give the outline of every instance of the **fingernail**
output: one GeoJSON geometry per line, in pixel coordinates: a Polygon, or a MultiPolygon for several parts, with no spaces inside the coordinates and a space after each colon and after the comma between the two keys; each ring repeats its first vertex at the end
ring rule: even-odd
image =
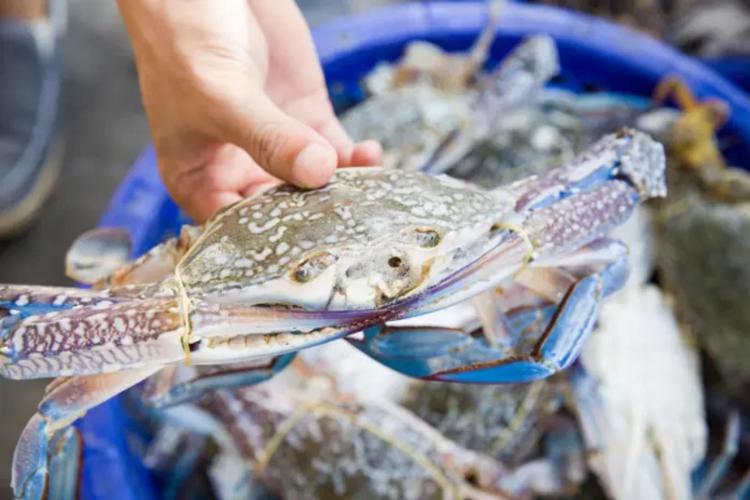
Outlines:
{"type": "Polygon", "coordinates": [[[294,182],[303,187],[318,187],[325,184],[328,180],[337,162],[337,154],[332,148],[313,142],[302,149],[295,158],[291,171],[291,176],[294,182]]]}
{"type": "Polygon", "coordinates": [[[370,159],[376,163],[382,162],[383,150],[381,145],[378,141],[372,140],[367,140],[362,142],[362,145],[365,149],[370,159]]]}

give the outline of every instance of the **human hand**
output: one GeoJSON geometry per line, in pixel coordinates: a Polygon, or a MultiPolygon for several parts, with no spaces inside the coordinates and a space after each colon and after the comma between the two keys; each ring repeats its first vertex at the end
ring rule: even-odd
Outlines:
{"type": "Polygon", "coordinates": [[[335,117],[307,25],[293,0],[190,0],[178,2],[159,0],[119,0],[119,5],[134,47],[143,99],[157,153],[161,175],[170,194],[191,215],[199,221],[205,220],[217,210],[281,179],[303,187],[318,187],[326,183],[337,166],[365,166],[379,163],[382,155],[381,147],[373,141],[354,144],[335,117]]]}

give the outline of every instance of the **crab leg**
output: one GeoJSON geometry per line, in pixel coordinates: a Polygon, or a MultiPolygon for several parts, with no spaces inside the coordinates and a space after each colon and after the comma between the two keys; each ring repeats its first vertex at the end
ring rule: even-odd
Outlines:
{"type": "MultiPolygon", "coordinates": [[[[133,298],[112,297],[112,292],[96,292],[73,289],[38,289],[31,287],[7,288],[7,304],[0,303],[10,311],[5,317],[0,317],[0,375],[16,379],[92,374],[137,368],[147,365],[165,365],[183,360],[185,355],[180,341],[186,330],[178,299],[173,297],[133,298]]],[[[199,364],[216,362],[220,363],[275,356],[334,339],[393,316],[398,309],[386,311],[306,311],[267,307],[241,307],[197,302],[191,315],[194,362],[199,364]]]]}
{"type": "Polygon", "coordinates": [[[478,37],[469,51],[467,59],[467,66],[466,73],[469,75],[476,75],[480,68],[484,65],[487,60],[491,46],[496,36],[497,23],[505,3],[505,0],[491,0],[488,3],[488,20],[478,37]]]}
{"type": "Polygon", "coordinates": [[[598,242],[582,251],[588,254],[594,251],[611,260],[608,264],[580,278],[568,291],[557,307],[515,311],[507,315],[507,323],[512,325],[514,344],[494,346],[483,337],[474,335],[461,329],[432,326],[415,327],[393,325],[368,328],[363,339],[347,339],[355,346],[378,361],[402,373],[415,377],[458,382],[487,383],[522,382],[546,377],[570,365],[578,355],[584,340],[591,331],[601,302],[610,293],[616,290],[626,281],[627,269],[624,246],[615,242],[598,242]]]}
{"type": "Polygon", "coordinates": [[[431,297],[417,306],[411,305],[409,315],[421,315],[467,299],[497,285],[526,266],[531,259],[531,266],[549,266],[563,255],[567,255],[605,235],[628,218],[635,206],[643,200],[665,195],[664,160],[663,147],[644,134],[628,129],[602,139],[570,163],[551,171],[540,177],[531,177],[512,186],[511,191],[515,194],[517,215],[510,220],[498,221],[498,235],[501,243],[423,295],[431,297]]]}
{"type": "Polygon", "coordinates": [[[167,240],[132,262],[128,261],[131,251],[131,244],[129,236],[125,230],[113,228],[100,228],[89,231],[77,238],[66,254],[66,275],[79,282],[100,287],[104,285],[115,287],[135,283],[154,283],[171,274],[175,266],[200,234],[200,228],[195,226],[183,226],[179,236],[167,240]]]}
{"type": "Polygon", "coordinates": [[[20,498],[42,498],[45,491],[48,465],[49,443],[58,431],[66,427],[89,410],[150,376],[162,367],[158,366],[115,373],[108,373],[84,377],[73,377],[52,385],[39,406],[38,410],[32,417],[22,432],[14,453],[11,485],[16,496],[20,498]]]}
{"type": "Polygon", "coordinates": [[[519,195],[515,210],[520,212],[542,208],[583,190],[588,190],[614,180],[622,180],[628,183],[640,199],[662,197],[666,194],[665,173],[665,159],[663,147],[645,134],[628,129],[624,129],[616,134],[607,135],[569,163],[561,167],[554,169],[539,177],[533,176],[513,184],[511,189],[519,195]]]}
{"type": "MultiPolygon", "coordinates": [[[[87,305],[92,306],[105,306],[124,299],[124,297],[116,297],[106,293],[83,289],[64,287],[56,287],[17,285],[2,285],[0,289],[0,309],[5,313],[0,316],[3,320],[0,324],[0,328],[5,329],[11,318],[18,320],[31,316],[56,312],[67,310],[77,306],[87,305]]],[[[4,338],[0,332],[0,339],[4,338]]]]}
{"type": "Polygon", "coordinates": [[[93,284],[105,279],[118,269],[129,261],[132,251],[132,244],[129,233],[121,228],[98,228],[86,232],[79,236],[73,243],[66,254],[65,271],[67,276],[82,283],[93,284]]]}
{"type": "Polygon", "coordinates": [[[49,471],[47,491],[47,498],[56,499],[77,498],[79,494],[79,483],[82,448],[81,436],[75,427],[71,426],[58,432],[50,443],[48,463],[49,471]]]}
{"type": "MultiPolygon", "coordinates": [[[[698,499],[706,499],[714,497],[716,492],[717,487],[730,468],[731,464],[738,452],[741,439],[741,426],[739,414],[735,411],[730,414],[726,425],[723,445],[719,456],[710,463],[707,471],[695,489],[694,496],[698,499]]],[[[741,495],[734,498],[743,498],[741,495]]]]}
{"type": "Polygon", "coordinates": [[[271,359],[261,364],[254,362],[235,363],[219,367],[194,367],[195,375],[186,381],[175,383],[159,394],[155,394],[147,398],[150,405],[159,408],[168,407],[195,401],[208,392],[221,389],[227,389],[254,385],[268,380],[288,366],[294,358],[297,353],[289,353],[271,359]]]}
{"type": "Polygon", "coordinates": [[[434,174],[441,173],[456,165],[471,149],[477,142],[489,138],[503,121],[496,119],[530,103],[529,102],[559,70],[558,54],[553,40],[546,36],[535,36],[526,40],[505,58],[498,69],[481,82],[479,91],[472,106],[474,113],[471,121],[450,133],[421,169],[427,173],[434,174]]]}
{"type": "Polygon", "coordinates": [[[567,416],[555,415],[545,425],[544,447],[546,451],[544,457],[535,459],[520,466],[514,470],[513,476],[518,485],[510,491],[526,492],[530,491],[538,495],[553,496],[581,484],[586,475],[585,452],[583,445],[580,440],[574,421],[567,416]]]}
{"type": "Polygon", "coordinates": [[[91,374],[136,368],[146,365],[159,366],[182,359],[184,355],[180,346],[180,337],[183,329],[174,299],[130,300],[105,307],[85,306],[48,314],[32,315],[11,325],[7,330],[3,329],[4,337],[0,343],[0,375],[10,378],[18,379],[91,374]]]}

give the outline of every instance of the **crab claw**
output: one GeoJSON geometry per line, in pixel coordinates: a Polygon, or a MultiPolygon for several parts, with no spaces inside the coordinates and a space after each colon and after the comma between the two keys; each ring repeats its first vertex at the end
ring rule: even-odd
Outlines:
{"type": "Polygon", "coordinates": [[[75,443],[69,441],[74,438],[68,433],[73,431],[67,427],[91,408],[114,396],[140,382],[157,371],[159,367],[151,367],[138,370],[102,374],[83,377],[74,377],[58,379],[48,386],[46,394],[37,411],[32,417],[21,434],[13,456],[12,477],[11,485],[17,498],[30,499],[42,499],[51,486],[57,491],[63,491],[71,487],[68,481],[54,480],[48,486],[49,468],[61,466],[57,459],[60,453],[74,453],[76,449],[75,443]]]}
{"type": "Polygon", "coordinates": [[[47,490],[47,497],[52,499],[78,498],[82,447],[82,441],[81,436],[77,428],[72,426],[58,432],[50,443],[49,458],[49,478],[47,490]]]}
{"type": "MultiPolygon", "coordinates": [[[[569,163],[538,177],[533,176],[514,184],[510,187],[518,196],[516,210],[520,212],[539,209],[569,198],[586,191],[590,192],[598,188],[611,188],[619,181],[625,182],[635,196],[635,202],[666,195],[665,155],[663,146],[646,134],[630,129],[623,129],[616,133],[605,136],[569,163]]],[[[596,204],[592,203],[589,208],[593,209],[596,204]]],[[[601,196],[604,202],[606,196],[601,196]]]]}
{"type": "MultiPolygon", "coordinates": [[[[498,276],[503,279],[524,271],[538,271],[529,284],[543,297],[545,288],[559,292],[549,300],[555,305],[554,314],[526,332],[512,331],[502,346],[490,342],[492,325],[487,326],[484,337],[464,328],[447,329],[441,324],[417,323],[418,328],[396,324],[370,328],[363,339],[350,339],[352,343],[368,355],[397,370],[416,377],[463,382],[501,383],[531,380],[545,377],[568,366],[577,358],[583,343],[592,330],[602,301],[624,284],[628,271],[625,248],[622,244],[604,239],[604,235],[626,220],[637,204],[645,199],[665,194],[665,160],[662,146],[644,134],[629,129],[605,137],[570,163],[539,177],[532,177],[510,186],[516,200],[517,228],[512,228],[501,220],[497,227],[505,226],[506,240],[454,276],[463,287],[453,286],[449,297],[424,295],[426,303],[417,305],[411,315],[427,313],[501,285],[498,276]],[[531,261],[526,267],[513,251],[524,238],[526,242],[526,255],[531,261]],[[560,267],[564,273],[553,272],[560,267]]],[[[512,324],[515,312],[499,310],[499,316],[508,316],[506,323],[512,324]]]]}
{"type": "MultiPolygon", "coordinates": [[[[252,386],[268,380],[286,368],[297,354],[293,352],[275,357],[268,360],[254,361],[217,366],[195,367],[194,371],[195,375],[183,381],[175,381],[175,374],[165,370],[172,380],[167,380],[161,389],[144,394],[150,405],[156,408],[164,408],[196,401],[205,394],[213,390],[252,386]]],[[[154,383],[148,386],[158,385],[154,383]]]]}
{"type": "Polygon", "coordinates": [[[132,245],[129,234],[126,230],[118,228],[98,228],[84,233],[76,239],[66,254],[66,275],[72,279],[85,284],[94,284],[105,279],[119,268],[127,263],[131,257],[132,245]]]}
{"type": "MultiPolygon", "coordinates": [[[[430,323],[430,315],[419,318],[409,324],[395,324],[371,327],[366,330],[363,338],[348,338],[349,342],[366,354],[395,370],[409,376],[433,380],[472,383],[518,383],[544,378],[570,366],[578,356],[585,340],[592,331],[602,301],[626,282],[628,272],[625,246],[613,241],[601,241],[592,246],[599,255],[604,254],[610,263],[578,279],[563,294],[559,304],[519,308],[507,312],[499,311],[508,330],[507,337],[499,344],[492,341],[491,336],[474,329],[470,322],[467,328],[448,328],[430,323]]],[[[485,324],[485,332],[490,328],[485,324]]]]}
{"type": "Polygon", "coordinates": [[[16,498],[31,499],[43,498],[46,487],[47,472],[46,465],[48,451],[47,422],[43,416],[37,413],[28,422],[21,435],[13,456],[13,461],[11,481],[11,487],[16,498]]]}
{"type": "Polygon", "coordinates": [[[70,427],[57,432],[51,440],[48,438],[49,426],[46,418],[37,412],[29,421],[23,431],[13,457],[11,484],[15,498],[34,500],[41,498],[74,498],[77,492],[81,449],[80,436],[75,428],[70,427]]]}

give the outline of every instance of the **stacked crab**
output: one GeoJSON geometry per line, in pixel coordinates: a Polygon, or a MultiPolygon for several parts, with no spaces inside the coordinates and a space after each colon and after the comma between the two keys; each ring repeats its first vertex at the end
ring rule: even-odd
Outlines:
{"type": "MultiPolygon", "coordinates": [[[[628,244],[633,273],[626,287],[602,308],[595,334],[584,350],[580,364],[563,376],[575,396],[567,408],[578,416],[580,439],[591,452],[587,463],[607,496],[618,498],[683,498],[722,495],[741,498],[749,492],[747,417],[750,412],[746,392],[749,376],[744,368],[750,345],[745,337],[750,325],[741,297],[746,297],[750,262],[746,241],[750,177],[745,171],[725,166],[715,134],[729,113],[725,103],[712,99],[700,104],[679,80],[669,78],[654,91],[654,101],[613,94],[572,95],[556,90],[537,88],[536,95],[523,106],[490,110],[504,116],[492,135],[475,143],[466,157],[448,172],[489,187],[548,171],[561,155],[569,156],[590,142],[591,138],[615,126],[630,125],[649,131],[669,146],[670,184],[668,201],[648,204],[648,210],[638,209],[630,220],[613,234],[628,244]],[[711,366],[702,381],[697,347],[704,351],[711,366]],[[670,94],[683,111],[659,107],[670,94]],[[706,460],[708,438],[715,458],[706,460]],[[655,274],[662,285],[651,283],[655,274]],[[703,397],[703,387],[708,389],[706,402],[703,397]],[[708,409],[709,430],[704,408],[708,409]]],[[[464,403],[461,416],[469,420],[478,416],[472,405],[464,403]]],[[[505,387],[491,388],[501,394],[505,387]]]]}

